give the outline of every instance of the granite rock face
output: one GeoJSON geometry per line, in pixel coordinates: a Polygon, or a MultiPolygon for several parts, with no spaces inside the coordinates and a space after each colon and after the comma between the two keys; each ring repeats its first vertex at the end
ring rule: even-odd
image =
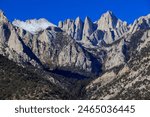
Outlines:
{"type": "MultiPolygon", "coordinates": [[[[149,99],[150,93],[150,76],[149,72],[150,64],[149,59],[150,59],[149,55],[150,43],[150,34],[149,36],[150,30],[145,30],[141,31],[138,31],[128,38],[130,38],[130,43],[126,42],[124,43],[126,46],[126,56],[127,54],[129,58],[123,59],[125,57],[120,58],[121,56],[116,59],[120,59],[120,60],[115,62],[119,62],[117,66],[111,66],[112,68],[108,70],[105,71],[100,77],[93,80],[85,87],[85,99],[102,99],[106,100],[111,99],[118,99],[129,100],[133,99],[138,100],[149,99]],[[121,60],[125,60],[124,62],[121,60]]],[[[122,45],[122,41],[121,41],[116,44],[122,45]]]]}
{"type": "Polygon", "coordinates": [[[135,32],[142,29],[146,29],[150,28],[150,15],[146,15],[148,16],[143,16],[136,20],[134,22],[130,29],[131,34],[132,33],[136,33],[135,32]]]}
{"type": "MultiPolygon", "coordinates": [[[[99,74],[100,68],[100,63],[98,63],[98,60],[94,59],[94,56],[85,50],[80,44],[76,43],[76,41],[72,39],[72,37],[67,34],[60,29],[60,28],[52,26],[47,27],[46,29],[42,29],[42,30],[35,34],[34,34],[25,28],[17,26],[16,25],[16,23],[12,23],[15,24],[15,26],[13,26],[7,19],[5,22],[5,16],[2,15],[1,22],[0,20],[1,25],[0,32],[2,36],[1,37],[1,54],[8,56],[16,62],[20,63],[21,64],[30,64],[34,66],[43,68],[51,70],[60,69],[70,71],[70,70],[77,73],[82,74],[99,74]],[[3,51],[4,48],[7,51],[3,51]],[[8,46],[7,48],[4,46],[8,46]],[[98,67],[99,69],[96,68],[98,67]]],[[[26,23],[32,24],[30,25],[35,25],[34,23],[40,22],[41,26],[43,21],[44,20],[40,20],[36,21],[31,20],[26,23]]],[[[77,18],[76,23],[78,26],[78,28],[82,28],[82,26],[79,18],[77,18]]],[[[77,29],[76,31],[77,33],[81,33],[77,29]]]]}
{"type": "Polygon", "coordinates": [[[63,22],[61,21],[59,22],[58,27],[59,27],[63,30],[69,35],[76,40],[81,40],[82,39],[83,27],[83,23],[81,19],[79,18],[81,17],[77,17],[76,20],[67,19],[67,20],[63,22]]]}
{"type": "Polygon", "coordinates": [[[128,33],[129,28],[128,30],[128,26],[127,23],[122,21],[115,16],[111,11],[107,11],[107,12],[103,14],[99,20],[97,22],[97,26],[98,24],[97,30],[101,30],[104,31],[105,35],[103,39],[107,44],[111,44],[112,43],[116,40],[123,36],[127,31],[128,33]]]}
{"type": "Polygon", "coordinates": [[[15,62],[22,63],[29,61],[30,61],[30,58],[26,55],[28,54],[24,52],[24,48],[21,40],[20,39],[20,38],[13,25],[8,21],[3,12],[1,12],[0,15],[0,35],[1,33],[0,40],[0,50],[2,55],[8,56],[9,59],[13,59],[15,62]]]}
{"type": "Polygon", "coordinates": [[[127,23],[122,21],[115,16],[111,11],[108,11],[101,16],[99,20],[94,23],[91,21],[89,17],[86,17],[84,23],[83,23],[79,17],[74,21],[75,20],[68,19],[65,21],[64,22],[60,21],[59,23],[59,27],[63,30],[73,38],[76,40],[80,41],[85,44],[92,45],[99,45],[102,39],[103,41],[104,39],[105,43],[110,44],[124,35],[129,31],[129,28],[127,23]]]}
{"type": "MultiPolygon", "coordinates": [[[[51,83],[65,91],[65,94],[73,90],[76,91],[72,94],[69,93],[69,95],[73,95],[73,98],[88,99],[149,99],[150,94],[149,91],[149,80],[150,75],[148,71],[149,71],[149,58],[150,36],[150,15],[145,16],[141,17],[132,24],[130,25],[124,22],[119,19],[110,11],[103,14],[98,21],[92,22],[90,18],[86,17],[84,23],[79,17],[74,20],[68,19],[64,21],[65,22],[60,21],[58,26],[51,23],[45,19],[33,20],[28,20],[24,22],[19,20],[16,20],[12,23],[8,20],[2,11],[0,11],[0,54],[13,61],[21,67],[25,68],[31,67],[35,70],[32,71],[41,71],[44,73],[44,77],[49,78],[46,80],[51,80],[51,83]],[[86,80],[82,79],[86,78],[86,80]]],[[[70,97],[64,97],[66,98],[70,99],[70,97]]]]}
{"type": "Polygon", "coordinates": [[[26,42],[26,44],[38,58],[43,66],[47,68],[52,70],[57,68],[64,69],[68,70],[73,69],[77,72],[78,72],[81,70],[85,71],[86,72],[92,72],[97,74],[96,67],[100,67],[98,66],[93,66],[94,62],[91,58],[92,54],[91,56],[84,48],[74,41],[71,37],[66,34],[62,32],[54,32],[49,30],[45,30],[38,35],[30,36],[32,35],[24,35],[23,38],[24,42],[26,42]]]}

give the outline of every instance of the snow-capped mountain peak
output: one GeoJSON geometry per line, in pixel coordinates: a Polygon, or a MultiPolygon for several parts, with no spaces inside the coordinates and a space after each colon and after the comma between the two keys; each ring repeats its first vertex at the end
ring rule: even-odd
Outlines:
{"type": "Polygon", "coordinates": [[[33,34],[34,34],[51,26],[52,27],[58,27],[47,20],[43,18],[40,19],[37,20],[37,19],[26,20],[24,23],[24,21],[16,20],[13,21],[13,25],[21,28],[28,31],[33,34]]]}

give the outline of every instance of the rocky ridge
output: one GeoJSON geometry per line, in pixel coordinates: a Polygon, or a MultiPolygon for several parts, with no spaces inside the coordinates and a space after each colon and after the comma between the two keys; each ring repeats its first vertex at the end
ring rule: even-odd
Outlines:
{"type": "MultiPolygon", "coordinates": [[[[107,12],[102,15],[99,20],[93,23],[88,16],[86,17],[84,23],[79,17],[75,20],[68,19],[64,22],[60,21],[58,27],[44,19],[34,20],[29,20],[25,22],[16,20],[12,23],[8,20],[2,11],[0,11],[0,54],[13,61],[20,67],[26,68],[27,67],[33,67],[31,71],[37,70],[45,72],[45,76],[52,78],[51,83],[61,89],[70,96],[68,97],[60,97],[57,99],[67,99],[65,98],[72,99],[149,99],[149,75],[148,71],[149,67],[149,39],[150,19],[149,15],[141,17],[137,20],[131,25],[129,25],[119,19],[110,11],[107,12]],[[73,89],[75,93],[68,93],[73,89]]],[[[36,73],[36,77],[45,78],[36,73]]],[[[48,99],[53,99],[53,95],[52,98],[45,98],[48,99]]]]}

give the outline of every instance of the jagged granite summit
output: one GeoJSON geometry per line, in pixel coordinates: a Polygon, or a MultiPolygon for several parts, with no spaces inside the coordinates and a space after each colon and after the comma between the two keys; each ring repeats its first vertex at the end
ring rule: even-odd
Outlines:
{"type": "Polygon", "coordinates": [[[24,21],[16,20],[11,23],[1,10],[0,12],[0,69],[0,89],[3,95],[0,95],[0,99],[150,99],[150,75],[148,71],[150,66],[149,58],[150,36],[150,15],[139,17],[133,24],[129,25],[124,21],[122,21],[118,18],[110,11],[103,14],[95,23],[87,16],[83,22],[78,16],[75,20],[69,19],[59,22],[58,26],[54,25],[44,18],[37,20],[36,19],[24,21]],[[19,85],[21,82],[30,84],[37,87],[33,90],[29,90],[25,84],[19,85]],[[2,85],[3,83],[7,85],[6,81],[10,81],[9,86],[13,88],[6,90],[6,86],[2,85]],[[20,94],[14,95],[15,91],[10,89],[16,89],[20,94]],[[19,84],[14,88],[14,83],[19,84]],[[3,61],[10,63],[3,64],[3,61]],[[29,74],[33,73],[33,77],[29,74]]]}
{"type": "MultiPolygon", "coordinates": [[[[19,63],[22,64],[30,64],[37,67],[42,68],[49,70],[61,69],[62,70],[68,70],[72,69],[73,71],[78,73],[81,74],[88,74],[95,75],[99,74],[100,69],[101,66],[97,59],[90,53],[87,51],[79,44],[68,35],[59,28],[56,29],[58,30],[53,30],[52,26],[49,27],[45,29],[40,30],[40,32],[35,34],[29,32],[29,31],[22,28],[22,24],[18,23],[18,27],[14,22],[15,25],[13,25],[9,22],[6,22],[2,20],[2,22],[1,20],[2,26],[1,35],[4,36],[1,40],[6,40],[8,41],[4,41],[1,47],[2,54],[5,55],[9,56],[9,59],[13,59],[14,61],[19,63]],[[5,49],[5,51],[2,50],[5,49]],[[99,69],[96,68],[98,67],[99,69]]],[[[43,20],[41,20],[37,21],[28,21],[29,25],[35,26],[34,25],[36,24],[37,26],[40,25],[41,21],[42,21],[43,24],[43,20]]]]}
{"type": "Polygon", "coordinates": [[[64,22],[60,21],[58,27],[59,27],[63,30],[69,35],[76,40],[82,41],[85,45],[99,45],[102,39],[105,43],[109,44],[118,39],[129,31],[129,27],[127,23],[128,22],[124,22],[119,19],[110,11],[108,11],[101,16],[99,20],[94,23],[93,23],[89,17],[86,17],[84,23],[79,17],[75,20],[68,19],[65,21],[64,22]]]}

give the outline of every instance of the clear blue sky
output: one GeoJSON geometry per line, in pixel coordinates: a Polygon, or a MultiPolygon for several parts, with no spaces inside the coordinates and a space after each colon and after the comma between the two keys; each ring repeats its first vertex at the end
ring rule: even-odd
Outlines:
{"type": "Polygon", "coordinates": [[[128,23],[132,23],[134,20],[140,16],[149,14],[150,12],[150,0],[0,0],[0,9],[2,9],[3,10],[10,21],[17,19],[23,20],[35,18],[45,18],[52,22],[53,23],[57,24],[59,20],[64,20],[68,18],[74,19],[78,16],[80,16],[84,20],[85,16],[89,16],[92,20],[93,21],[98,20],[102,13],[103,13],[109,10],[113,11],[115,15],[119,18],[128,22],[128,23]]]}

